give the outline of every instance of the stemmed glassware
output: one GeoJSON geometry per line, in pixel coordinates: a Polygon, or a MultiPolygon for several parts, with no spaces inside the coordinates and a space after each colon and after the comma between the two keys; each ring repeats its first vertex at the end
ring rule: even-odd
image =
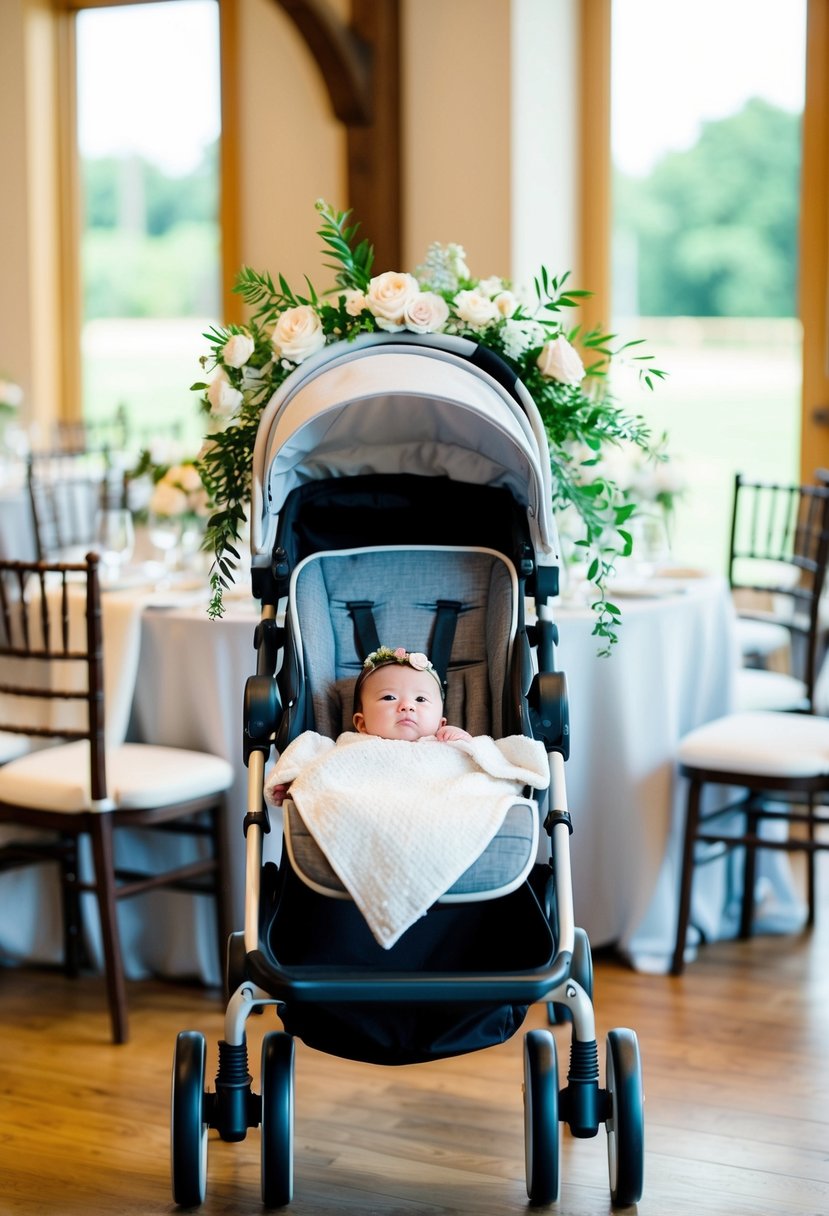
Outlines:
{"type": "Polygon", "coordinates": [[[108,581],[115,581],[121,569],[133,556],[135,541],[133,519],[130,511],[125,508],[107,508],[99,512],[96,518],[96,546],[102,559],[104,578],[108,581]]]}

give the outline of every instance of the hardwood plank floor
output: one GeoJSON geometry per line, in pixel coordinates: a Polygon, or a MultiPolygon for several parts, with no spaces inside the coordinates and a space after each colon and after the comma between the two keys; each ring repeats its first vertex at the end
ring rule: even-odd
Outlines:
{"type": "MultiPolygon", "coordinates": [[[[646,1096],[646,1181],[640,1216],[824,1216],[829,1210],[829,902],[814,934],[709,945],[681,979],[636,974],[611,957],[596,957],[595,1003],[603,1069],[605,1033],[613,1026],[632,1026],[641,1040],[646,1096]]],[[[199,1029],[207,1036],[211,1088],[224,1012],[217,993],[154,981],[130,984],[131,1042],[121,1047],[110,1045],[102,979],[88,976],[72,982],[51,971],[0,970],[0,1022],[4,1030],[0,1073],[0,1214],[135,1216],[175,1212],[170,1193],[168,1128],[171,1060],[177,1031],[199,1029]]],[[[289,1210],[299,1216],[333,1213],[385,1216],[426,1214],[499,1216],[527,1209],[521,1098],[523,1030],[506,1044],[456,1059],[395,1069],[336,1060],[297,1043],[295,1198],[289,1210]]],[[[210,1139],[205,1215],[260,1213],[258,1129],[240,1145],[210,1139]]],[[[608,1216],[606,1134],[592,1140],[563,1139],[562,1189],[557,1211],[564,1216],[608,1216]]],[[[250,1065],[257,1092],[261,1035],[279,1024],[272,1011],[249,1021],[250,1065]]],[[[556,1026],[562,1076],[569,1056],[569,1031],[556,1026]]],[[[545,1024],[545,1009],[535,1007],[523,1028],[545,1024]]]]}

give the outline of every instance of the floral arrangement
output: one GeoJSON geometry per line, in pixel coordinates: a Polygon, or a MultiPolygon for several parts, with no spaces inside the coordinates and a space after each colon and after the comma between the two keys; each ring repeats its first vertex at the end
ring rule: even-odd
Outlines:
{"type": "Polygon", "coordinates": [[[261,411],[277,388],[297,366],[331,342],[349,340],[367,332],[447,333],[469,337],[497,352],[516,372],[536,403],[545,426],[552,457],[553,508],[557,511],[572,505],[584,523],[584,543],[590,555],[588,578],[594,588],[595,633],[602,639],[605,654],[616,640],[621,611],[606,597],[607,584],[616,557],[630,553],[633,541],[626,524],[637,508],[611,476],[597,474],[595,467],[607,449],[629,442],[647,456],[654,448],[644,418],[626,413],[612,397],[607,374],[611,361],[624,353],[649,389],[665,373],[652,366],[651,355],[631,352],[639,341],[613,346],[614,335],[565,323],[564,316],[591,293],[567,287],[568,274],[554,278],[542,266],[529,299],[500,277],[473,278],[461,246],[433,244],[414,274],[396,271],[372,274],[373,249],[367,240],[356,241],[358,225],[348,226],[350,212],[337,212],[321,200],[316,203],[323,223],[319,231],[336,285],[321,297],[308,279],[305,294],[296,294],[281,275],[276,286],[270,276],[243,267],[235,285],[253,314],[248,325],[214,329],[204,335],[212,350],[200,362],[211,378],[194,384],[212,429],[197,465],[214,510],[208,524],[204,547],[212,551],[210,616],[223,614],[222,591],[233,580],[250,489],[252,452],[261,411]]]}
{"type": "Polygon", "coordinates": [[[158,459],[151,449],[144,449],[141,454],[138,463],[129,475],[130,482],[145,478],[149,480],[151,488],[142,509],[143,513],[177,521],[205,524],[210,513],[210,503],[195,459],[184,459],[171,464],[158,459]]]}

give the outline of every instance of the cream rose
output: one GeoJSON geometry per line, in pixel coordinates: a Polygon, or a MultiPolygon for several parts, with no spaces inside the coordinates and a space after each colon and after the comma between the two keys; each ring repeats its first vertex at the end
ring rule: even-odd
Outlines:
{"type": "Polygon", "coordinates": [[[345,299],[345,309],[348,315],[354,317],[359,317],[362,312],[369,307],[365,293],[356,289],[347,289],[343,292],[345,299]]]}
{"type": "Polygon", "coordinates": [[[405,328],[416,333],[436,333],[442,330],[449,317],[449,308],[443,297],[433,292],[422,292],[407,303],[404,315],[405,328]]]}
{"type": "Polygon", "coordinates": [[[225,344],[222,350],[222,360],[225,365],[237,369],[247,363],[255,348],[253,339],[247,333],[238,333],[232,335],[225,344]]]}
{"type": "Polygon", "coordinates": [[[237,410],[242,403],[243,399],[242,393],[231,385],[224,370],[220,369],[216,374],[208,387],[206,396],[211,408],[211,414],[216,417],[223,418],[228,418],[237,410]]]}
{"type": "Polygon", "coordinates": [[[537,359],[537,364],[543,375],[567,385],[579,385],[585,374],[585,368],[577,352],[565,337],[560,336],[545,343],[537,359]]]}
{"type": "Polygon", "coordinates": [[[271,341],[277,355],[294,363],[299,364],[325,346],[325,337],[319,316],[310,305],[301,305],[285,310],[280,316],[273,330],[271,341]]]}
{"type": "Polygon", "coordinates": [[[162,480],[182,490],[188,494],[198,491],[202,488],[201,479],[195,467],[191,464],[180,464],[169,469],[162,480]]]}
{"type": "Polygon", "coordinates": [[[504,290],[497,293],[493,298],[493,302],[499,315],[506,319],[512,318],[518,307],[518,301],[515,295],[510,291],[504,290]]]}
{"type": "Polygon", "coordinates": [[[163,479],[154,487],[148,506],[150,512],[159,516],[170,517],[180,516],[188,511],[188,499],[186,493],[163,479]]]}
{"type": "Polygon", "coordinates": [[[405,328],[405,317],[407,305],[420,293],[420,286],[412,274],[388,271],[371,279],[367,296],[367,305],[381,329],[388,331],[397,331],[405,328]]]}
{"type": "Polygon", "coordinates": [[[454,299],[455,310],[460,320],[471,328],[482,329],[499,319],[499,313],[493,301],[482,292],[475,290],[463,290],[456,295],[454,299]]]}

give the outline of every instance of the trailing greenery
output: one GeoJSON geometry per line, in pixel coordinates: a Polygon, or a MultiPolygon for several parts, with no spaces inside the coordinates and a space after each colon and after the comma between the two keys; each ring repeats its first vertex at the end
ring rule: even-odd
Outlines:
{"type": "Polygon", "coordinates": [[[212,427],[198,466],[215,509],[208,522],[206,545],[213,553],[211,616],[223,614],[222,591],[233,580],[239,558],[238,546],[250,493],[252,453],[262,409],[278,386],[307,358],[330,342],[353,340],[360,333],[403,330],[464,335],[492,349],[513,368],[535,401],[547,433],[552,459],[553,509],[574,508],[583,522],[588,581],[594,586],[595,633],[605,654],[616,643],[621,614],[606,592],[616,558],[631,553],[632,537],[627,525],[637,507],[628,492],[598,470],[599,462],[609,445],[632,444],[647,458],[662,458],[642,417],[624,412],[609,390],[607,374],[611,361],[623,356],[650,389],[663,375],[638,341],[619,343],[616,335],[566,322],[588,293],[568,286],[569,274],[554,277],[542,266],[529,301],[523,301],[501,277],[473,278],[460,245],[433,245],[414,275],[393,271],[373,276],[373,248],[367,240],[357,240],[358,225],[349,223],[350,215],[319,201],[320,235],[337,286],[321,296],[308,278],[302,291],[294,290],[283,277],[243,267],[235,289],[252,312],[247,325],[213,329],[204,336],[211,350],[200,362],[212,378],[193,384],[212,427]]]}

